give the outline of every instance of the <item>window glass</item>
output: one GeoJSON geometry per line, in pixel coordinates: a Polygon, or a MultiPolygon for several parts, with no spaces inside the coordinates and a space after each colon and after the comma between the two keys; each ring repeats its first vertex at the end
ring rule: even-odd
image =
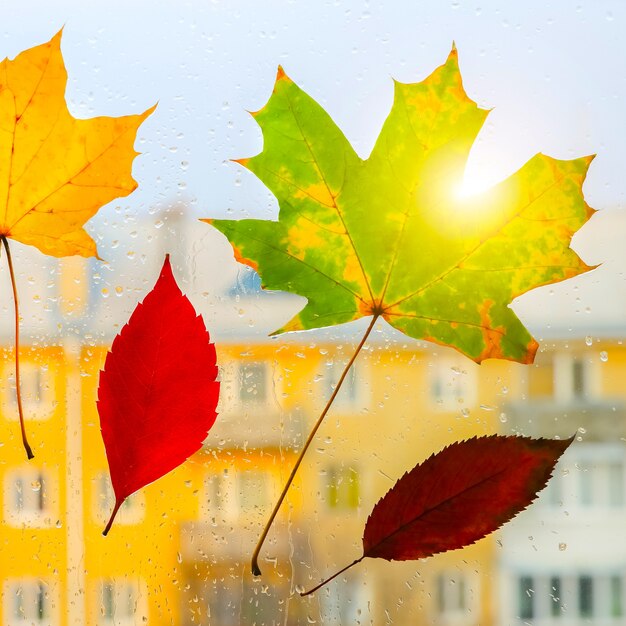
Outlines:
{"type": "Polygon", "coordinates": [[[261,403],[265,401],[267,396],[267,369],[265,363],[247,363],[239,368],[239,397],[242,402],[254,402],[261,403]]]}
{"type": "Polygon", "coordinates": [[[518,589],[518,595],[519,617],[522,619],[535,619],[534,600],[534,594],[535,592],[533,587],[534,583],[533,578],[528,576],[523,576],[519,578],[518,589]]]}
{"type": "MultiPolygon", "coordinates": [[[[51,417],[58,401],[55,397],[54,380],[54,373],[50,371],[50,365],[41,361],[45,360],[32,351],[27,357],[21,360],[20,375],[22,394],[22,403],[25,411],[34,419],[47,419],[51,417]]],[[[2,412],[10,420],[18,420],[15,376],[14,369],[6,364],[2,371],[2,378],[0,382],[0,392],[2,399],[2,412]]]]}
{"type": "Polygon", "coordinates": [[[4,587],[5,597],[8,601],[4,605],[4,623],[10,626],[24,626],[32,624],[39,626],[53,626],[58,618],[58,613],[55,609],[54,595],[49,586],[45,581],[30,579],[13,580],[8,580],[4,587]]]}
{"type": "Polygon", "coordinates": [[[55,523],[58,506],[55,493],[58,486],[50,471],[29,466],[20,466],[5,474],[4,487],[4,518],[6,523],[12,526],[50,526],[55,523]]]}
{"type": "MultiPolygon", "coordinates": [[[[0,59],[45,41],[64,25],[61,44],[68,76],[65,98],[75,118],[138,114],[159,102],[138,133],[132,173],[138,189],[105,205],[84,226],[98,247],[98,258],[51,257],[24,242],[10,241],[20,298],[21,390],[34,461],[22,455],[16,400],[13,303],[5,250],[0,251],[0,597],[2,626],[235,625],[436,624],[440,626],[537,626],[572,625],[623,626],[626,620],[626,346],[626,221],[624,40],[626,8],[617,1],[558,3],[344,1],[340,2],[100,2],[23,0],[3,6],[0,59]],[[260,269],[242,265],[224,237],[199,218],[276,221],[284,208],[246,164],[268,142],[262,112],[275,87],[277,66],[323,106],[362,160],[370,156],[399,85],[425,79],[448,55],[455,41],[467,95],[490,112],[465,165],[463,186],[474,192],[499,183],[539,152],[564,160],[597,153],[584,183],[585,199],[597,211],[574,237],[570,248],[594,271],[518,295],[503,312],[517,315],[540,345],[533,365],[486,358],[480,366],[447,347],[408,337],[380,318],[358,357],[305,458],[260,555],[261,578],[252,577],[249,561],[266,519],[309,433],[367,327],[367,319],[306,332],[283,332],[308,302],[290,290],[261,289],[260,269]],[[203,318],[217,350],[221,391],[217,420],[200,449],[181,466],[132,495],[121,508],[107,538],[101,534],[115,503],[97,412],[99,374],[115,337],[155,282],[167,252],[180,287],[203,318]],[[453,441],[494,434],[576,438],[535,503],[497,533],[467,548],[417,561],[364,560],[309,597],[299,595],[361,555],[363,527],[373,506],[405,472],[453,441]]],[[[358,222],[377,244],[390,247],[365,213],[358,222]]],[[[407,271],[440,251],[408,251],[407,271]]],[[[395,193],[405,193],[403,172],[388,171],[395,193]]],[[[10,95],[1,89],[0,109],[14,119],[10,95]]],[[[0,133],[0,160],[11,153],[6,133],[0,133]]],[[[129,431],[138,427],[131,405],[126,418],[129,431]]],[[[65,164],[49,163],[49,176],[65,164]]]]}
{"type": "Polygon", "coordinates": [[[477,383],[475,365],[469,361],[465,361],[460,358],[447,355],[438,356],[438,358],[429,363],[429,379],[430,398],[435,407],[443,411],[466,411],[473,407],[476,401],[477,383]]]}
{"type": "Polygon", "coordinates": [[[329,508],[334,509],[356,509],[359,505],[360,501],[359,492],[359,472],[353,468],[332,465],[325,471],[326,487],[326,500],[329,508]]]}

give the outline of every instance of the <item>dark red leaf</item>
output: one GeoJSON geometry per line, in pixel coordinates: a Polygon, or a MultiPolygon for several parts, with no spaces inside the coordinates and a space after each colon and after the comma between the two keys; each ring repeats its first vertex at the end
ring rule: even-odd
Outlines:
{"type": "Polygon", "coordinates": [[[414,560],[472,544],[498,528],[528,506],[548,481],[559,458],[575,437],[565,440],[533,439],[525,437],[491,435],[454,443],[405,474],[375,506],[366,523],[363,540],[363,555],[302,595],[306,597],[367,557],[382,558],[389,560],[414,560]]]}
{"type": "Polygon", "coordinates": [[[177,285],[167,256],[155,287],[136,308],[128,322],[115,339],[101,372],[98,393],[98,410],[116,504],[104,534],[108,532],[117,511],[126,497],[174,469],[200,448],[216,418],[216,409],[219,393],[215,350],[201,316],[196,316],[193,306],[177,285]]]}
{"type": "Polygon", "coordinates": [[[413,560],[469,545],[498,528],[528,506],[547,482],[558,459],[574,438],[563,440],[533,439],[524,437],[492,435],[454,443],[405,474],[375,506],[366,523],[363,540],[364,556],[383,558],[389,560],[413,560]]]}

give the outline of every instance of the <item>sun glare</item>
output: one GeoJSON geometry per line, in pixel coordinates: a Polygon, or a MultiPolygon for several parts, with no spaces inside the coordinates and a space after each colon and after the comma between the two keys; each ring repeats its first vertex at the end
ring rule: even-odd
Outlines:
{"type": "Polygon", "coordinates": [[[482,194],[488,190],[493,186],[489,180],[487,175],[480,175],[480,173],[473,172],[471,176],[467,176],[467,171],[461,183],[456,185],[453,191],[454,197],[459,200],[466,200],[482,194]]]}

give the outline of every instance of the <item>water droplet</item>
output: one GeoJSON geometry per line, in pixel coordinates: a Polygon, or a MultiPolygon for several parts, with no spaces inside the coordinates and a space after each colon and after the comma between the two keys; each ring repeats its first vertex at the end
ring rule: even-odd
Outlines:
{"type": "Polygon", "coordinates": [[[592,346],[593,342],[593,338],[590,336],[586,336],[585,338],[585,342],[587,346],[592,346]]]}
{"type": "Polygon", "coordinates": [[[602,351],[601,353],[600,351],[600,360],[603,362],[607,362],[608,360],[608,354],[606,351],[602,351]]]}
{"type": "Polygon", "coordinates": [[[31,487],[32,491],[37,492],[39,492],[41,489],[41,483],[39,480],[35,480],[31,482],[31,487]]]}
{"type": "Polygon", "coordinates": [[[560,552],[561,551],[565,551],[567,547],[567,544],[563,542],[560,542],[558,546],[560,552]]]}
{"type": "Polygon", "coordinates": [[[508,419],[508,418],[505,412],[501,412],[503,413],[500,413],[499,419],[501,423],[506,423],[508,419]]]}
{"type": "Polygon", "coordinates": [[[461,411],[461,415],[466,418],[469,417],[470,414],[470,410],[467,408],[462,408],[461,411]]]}
{"type": "Polygon", "coordinates": [[[182,563],[182,556],[180,552],[177,552],[177,559],[178,563],[182,563]]]}
{"type": "Polygon", "coordinates": [[[109,290],[106,288],[102,288],[101,293],[102,297],[104,298],[108,298],[109,296],[109,290]]]}
{"type": "Polygon", "coordinates": [[[62,527],[62,523],[61,520],[57,520],[55,524],[56,528],[60,528],[62,527]]]}

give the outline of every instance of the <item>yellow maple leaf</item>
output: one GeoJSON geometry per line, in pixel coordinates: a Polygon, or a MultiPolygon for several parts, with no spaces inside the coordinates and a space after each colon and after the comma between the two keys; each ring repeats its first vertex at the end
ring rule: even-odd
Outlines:
{"type": "Polygon", "coordinates": [[[0,65],[0,237],[13,239],[36,247],[46,254],[59,257],[68,255],[97,256],[96,244],[83,228],[83,224],[94,215],[101,206],[116,198],[128,195],[138,186],[131,174],[132,161],[137,154],[133,146],[139,125],[153,111],[154,107],[139,115],[75,119],[68,110],[64,98],[67,76],[60,47],[61,31],[48,42],[24,51],[13,60],[5,59],[0,65]]]}
{"type": "Polygon", "coordinates": [[[5,59],[0,65],[0,239],[6,251],[15,302],[15,354],[17,399],[22,439],[28,458],[34,457],[26,437],[20,389],[19,354],[19,310],[15,277],[8,241],[12,239],[36,247],[43,253],[57,257],[73,255],[97,256],[96,244],[83,228],[84,223],[94,215],[100,207],[114,199],[129,194],[138,186],[131,174],[132,162],[137,153],[133,148],[138,126],[154,111],[153,107],[139,115],[77,119],[70,114],[65,101],[67,77],[60,46],[62,32],[60,30],[50,41],[20,53],[14,60],[5,59]]]}

